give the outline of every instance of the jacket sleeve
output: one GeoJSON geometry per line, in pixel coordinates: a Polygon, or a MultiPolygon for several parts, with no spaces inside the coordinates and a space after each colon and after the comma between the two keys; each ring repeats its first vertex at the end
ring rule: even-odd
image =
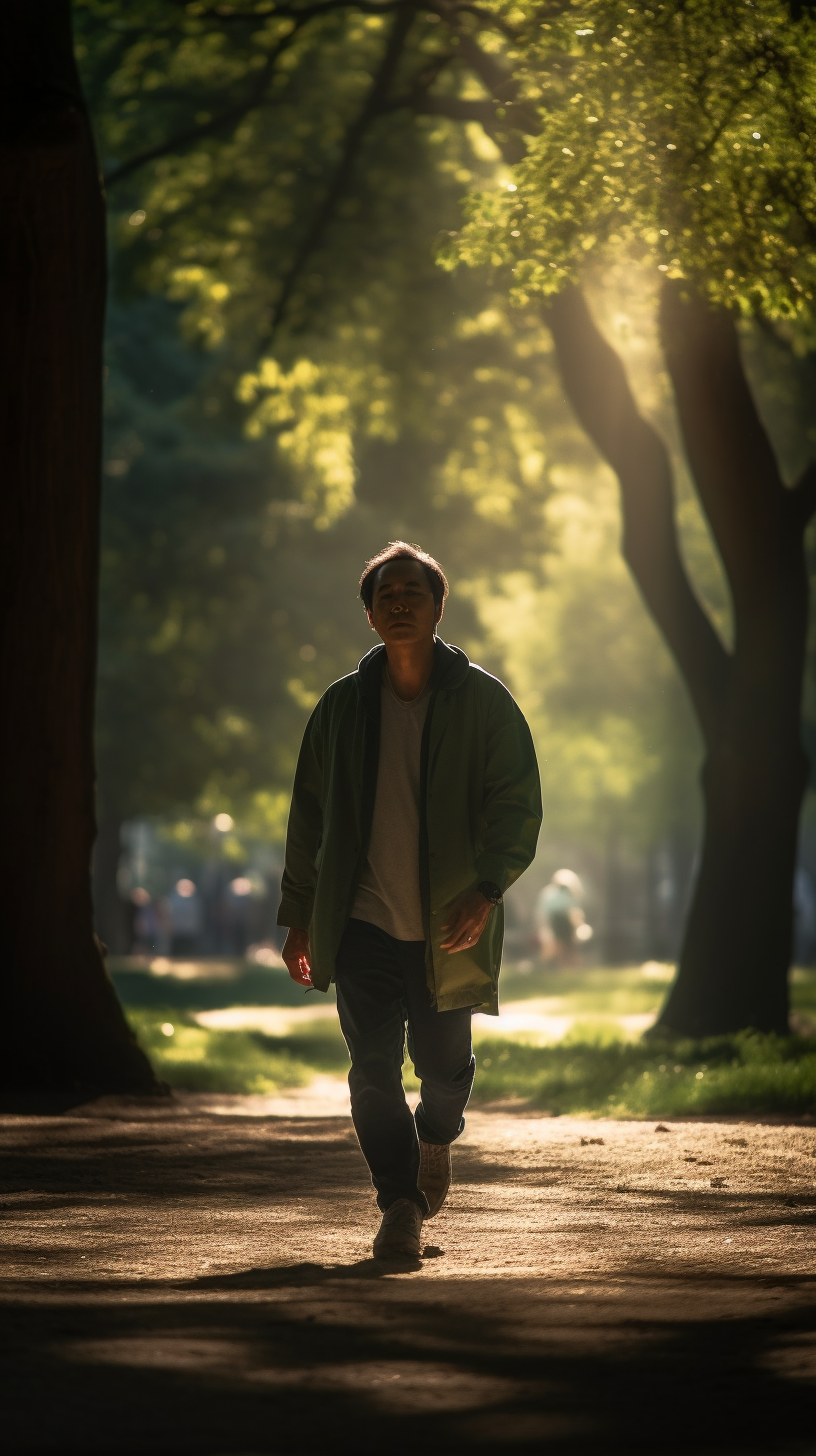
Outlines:
{"type": "Polygon", "coordinates": [[[503,893],[523,872],[534,858],[542,815],[540,781],[534,746],[527,722],[509,692],[500,683],[493,695],[488,714],[483,810],[484,822],[482,850],[477,860],[478,878],[496,883],[503,893]]]}
{"type": "Polygon", "coordinates": [[[322,700],[315,709],[306,727],[297,763],[287,829],[281,903],[277,915],[277,923],[284,926],[307,929],[311,919],[317,876],[317,857],[322,838],[323,820],[323,777],[322,726],[322,700]]]}

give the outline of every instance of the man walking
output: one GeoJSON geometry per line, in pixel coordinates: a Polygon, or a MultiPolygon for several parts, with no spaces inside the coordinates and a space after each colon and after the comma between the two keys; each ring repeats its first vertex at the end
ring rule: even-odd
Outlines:
{"type": "Polygon", "coordinates": [[[423,1220],[439,1211],[451,1182],[450,1144],[461,1134],[475,1070],[470,1023],[474,1008],[497,1015],[503,924],[502,895],[533,859],[541,817],[539,777],[530,731],[506,687],[436,636],[449,586],[438,562],[415,546],[396,541],[368,562],[359,585],[369,622],[382,640],[351,674],[328,688],[307,725],[295,775],[278,923],[290,928],[282,955],[294,981],[324,990],[335,980],[339,1018],[352,1062],[349,1078],[353,1121],[384,1216],[373,1247],[378,1258],[417,1258],[423,1220]],[[407,1023],[409,1052],[422,1086],[415,1119],[407,1107],[401,1081],[407,1023]]]}

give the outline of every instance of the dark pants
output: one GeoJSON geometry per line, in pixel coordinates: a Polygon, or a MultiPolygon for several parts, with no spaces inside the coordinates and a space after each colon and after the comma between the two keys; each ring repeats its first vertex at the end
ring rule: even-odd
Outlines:
{"type": "Polygon", "coordinates": [[[353,1062],[349,1077],[353,1123],[377,1193],[377,1203],[383,1212],[397,1199],[407,1197],[427,1211],[427,1202],[418,1188],[419,1152],[417,1135],[429,1143],[448,1144],[458,1137],[464,1127],[463,1112],[471,1092],[475,1070],[471,1039],[471,1008],[437,1012],[426,983],[424,942],[400,942],[372,924],[351,918],[343,937],[336,961],[336,988],[340,1024],[353,1062]],[[402,1083],[406,1022],[408,1029],[408,1051],[421,1083],[421,1098],[414,1120],[406,1103],[402,1083]]]}

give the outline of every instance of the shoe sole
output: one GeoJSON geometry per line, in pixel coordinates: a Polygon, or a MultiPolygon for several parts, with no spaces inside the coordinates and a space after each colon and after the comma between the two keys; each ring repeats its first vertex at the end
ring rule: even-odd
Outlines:
{"type": "Polygon", "coordinates": [[[375,1244],[373,1250],[373,1254],[376,1259],[387,1260],[418,1259],[420,1255],[420,1245],[418,1240],[415,1244],[399,1246],[392,1244],[380,1245],[379,1247],[375,1244]]]}

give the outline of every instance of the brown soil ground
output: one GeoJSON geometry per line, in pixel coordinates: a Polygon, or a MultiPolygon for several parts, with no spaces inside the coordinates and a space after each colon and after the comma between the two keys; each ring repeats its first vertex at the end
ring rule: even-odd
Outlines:
{"type": "Polygon", "coordinates": [[[816,1453],[816,1130],[811,1126],[709,1122],[629,1123],[474,1113],[455,1152],[455,1187],[444,1211],[426,1226],[426,1257],[416,1266],[385,1266],[369,1258],[378,1216],[350,1124],[344,1117],[275,1119],[209,1111],[207,1099],[190,1097],[154,1107],[109,1100],[57,1115],[1,1117],[6,1254],[3,1318],[4,1448],[16,1452],[135,1452],[251,1456],[255,1453],[526,1451],[553,1453],[816,1453]]]}

